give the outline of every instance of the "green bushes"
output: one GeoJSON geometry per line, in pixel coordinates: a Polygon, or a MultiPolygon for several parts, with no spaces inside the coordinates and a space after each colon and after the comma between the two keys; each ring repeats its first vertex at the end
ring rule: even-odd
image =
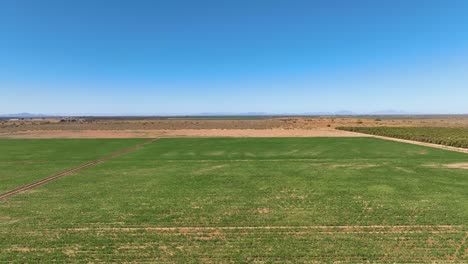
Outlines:
{"type": "Polygon", "coordinates": [[[391,137],[410,140],[432,143],[456,147],[468,148],[468,128],[456,128],[434,127],[340,127],[336,129],[369,134],[378,135],[391,137]]]}

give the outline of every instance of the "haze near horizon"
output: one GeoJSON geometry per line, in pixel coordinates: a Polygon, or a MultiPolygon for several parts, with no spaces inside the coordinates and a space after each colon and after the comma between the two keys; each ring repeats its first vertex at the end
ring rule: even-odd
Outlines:
{"type": "Polygon", "coordinates": [[[244,113],[249,112],[286,113],[335,112],[342,110],[364,113],[387,110],[433,114],[468,113],[468,30],[468,2],[459,0],[445,1],[428,0],[400,1],[296,1],[216,1],[212,0],[190,1],[109,1],[7,0],[0,3],[0,114],[14,113],[144,115],[159,114],[244,113]]]}

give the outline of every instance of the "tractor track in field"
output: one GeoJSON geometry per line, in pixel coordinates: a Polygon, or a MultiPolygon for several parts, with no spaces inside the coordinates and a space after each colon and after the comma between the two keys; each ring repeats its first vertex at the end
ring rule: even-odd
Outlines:
{"type": "Polygon", "coordinates": [[[127,153],[134,150],[142,147],[146,145],[150,144],[159,139],[160,138],[155,138],[140,144],[118,151],[106,156],[89,162],[68,170],[59,173],[42,179],[7,192],[0,194],[0,201],[8,198],[12,196],[29,190],[35,187],[45,184],[49,182],[57,179],[74,173],[78,171],[92,166],[113,158],[127,153]]]}

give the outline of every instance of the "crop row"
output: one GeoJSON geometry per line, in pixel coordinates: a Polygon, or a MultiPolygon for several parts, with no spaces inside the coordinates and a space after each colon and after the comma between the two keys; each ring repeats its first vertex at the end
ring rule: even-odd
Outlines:
{"type": "Polygon", "coordinates": [[[384,136],[431,143],[456,147],[468,148],[468,128],[457,128],[435,127],[339,127],[338,129],[355,132],[384,136]]]}

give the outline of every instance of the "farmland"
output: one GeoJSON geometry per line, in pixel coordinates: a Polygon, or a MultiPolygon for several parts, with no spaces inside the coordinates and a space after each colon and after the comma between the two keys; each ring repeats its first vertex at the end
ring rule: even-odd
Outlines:
{"type": "Polygon", "coordinates": [[[84,140],[76,139],[72,140],[52,139],[41,140],[33,139],[14,139],[8,140],[0,139],[0,192],[4,192],[60,172],[75,166],[94,160],[122,149],[146,141],[141,139],[126,139],[122,140],[102,139],[94,139],[84,140]]]}
{"type": "Polygon", "coordinates": [[[385,136],[397,138],[431,143],[455,147],[468,148],[468,128],[442,127],[342,127],[338,129],[354,132],[357,132],[375,135],[385,136]]]}
{"type": "MultiPolygon", "coordinates": [[[[468,171],[448,165],[467,163],[466,154],[370,138],[179,138],[175,139],[161,139],[149,145],[0,202],[0,261],[35,262],[133,262],[298,262],[329,261],[358,262],[468,262],[467,236],[468,232],[468,171]]],[[[0,140],[0,162],[3,166],[2,181],[9,183],[6,189],[33,180],[25,175],[44,175],[72,167],[78,162],[91,160],[143,141],[139,139],[125,140],[84,140],[0,140]],[[26,160],[49,160],[47,169],[33,168],[35,163],[20,163],[26,160]],[[95,152],[91,145],[100,146],[95,152]]]]}

